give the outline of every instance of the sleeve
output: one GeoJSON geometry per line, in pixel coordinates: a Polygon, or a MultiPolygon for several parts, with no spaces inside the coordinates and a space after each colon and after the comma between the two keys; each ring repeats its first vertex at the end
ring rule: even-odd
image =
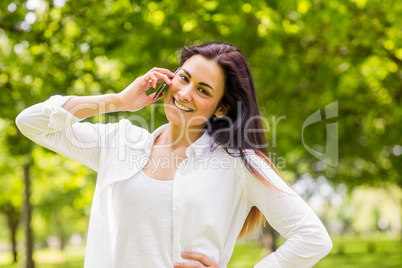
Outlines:
{"type": "Polygon", "coordinates": [[[304,267],[311,267],[328,254],[332,248],[332,242],[325,228],[320,220],[307,203],[290,188],[265,161],[255,154],[252,154],[248,156],[253,166],[260,172],[264,174],[266,179],[277,188],[269,187],[261,182],[246,168],[245,176],[247,193],[248,199],[252,206],[256,206],[263,214],[266,218],[269,224],[285,238],[286,242],[275,251],[262,260],[253,267],[257,268],[278,267],[295,267],[299,268],[304,267]]]}
{"type": "Polygon", "coordinates": [[[16,124],[20,131],[27,137],[36,143],[53,151],[61,154],[79,162],[97,171],[99,170],[101,143],[100,127],[99,124],[79,123],[79,119],[61,107],[71,98],[67,96],[54,96],[44,102],[34,105],[22,111],[16,118],[16,124]]]}

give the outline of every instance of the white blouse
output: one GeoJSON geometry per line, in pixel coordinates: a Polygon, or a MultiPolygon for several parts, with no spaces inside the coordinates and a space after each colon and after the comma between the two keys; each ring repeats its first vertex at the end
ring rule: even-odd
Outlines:
{"type": "MultiPolygon", "coordinates": [[[[181,257],[181,252],[196,252],[203,253],[214,261],[222,268],[226,267],[232,254],[238,235],[251,208],[255,206],[264,214],[271,226],[287,241],[275,251],[257,263],[254,267],[310,267],[328,254],[332,247],[332,243],[326,229],[311,208],[263,161],[250,150],[248,156],[253,164],[263,172],[267,180],[282,191],[278,191],[264,185],[249,172],[239,157],[231,157],[220,147],[211,152],[209,148],[213,139],[205,132],[198,140],[187,148],[186,153],[187,158],[181,162],[174,177],[172,191],[172,262],[191,262],[181,257]]],[[[85,264],[87,268],[115,267],[115,253],[118,246],[115,206],[112,193],[118,182],[129,179],[142,170],[148,161],[154,140],[164,129],[166,125],[159,127],[152,134],[124,119],[117,123],[101,124],[79,123],[80,120],[61,107],[70,97],[54,96],[45,102],[37,104],[22,111],[15,121],[21,132],[35,142],[54,151],[76,160],[84,164],[98,172],[88,231],[85,264]]]]}
{"type": "Polygon", "coordinates": [[[173,228],[172,223],[172,198],[173,180],[164,181],[148,177],[142,170],[130,178],[116,183],[112,195],[115,213],[116,239],[117,240],[113,267],[135,268],[140,267],[145,268],[168,267],[173,267],[172,232],[173,228]]]}

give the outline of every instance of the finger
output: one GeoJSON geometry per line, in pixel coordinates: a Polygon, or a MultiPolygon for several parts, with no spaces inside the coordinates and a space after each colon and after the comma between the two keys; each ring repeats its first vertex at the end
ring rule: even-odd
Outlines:
{"type": "Polygon", "coordinates": [[[172,83],[171,79],[168,76],[168,75],[160,73],[154,73],[155,76],[158,77],[158,83],[162,81],[163,81],[169,85],[173,84],[172,83]]]}
{"type": "Polygon", "coordinates": [[[158,83],[158,79],[154,74],[150,73],[149,76],[148,80],[149,84],[154,88],[156,88],[156,84],[158,83]]]}
{"type": "Polygon", "coordinates": [[[168,75],[169,77],[173,77],[174,75],[174,73],[169,70],[164,68],[159,68],[155,67],[151,70],[154,71],[155,71],[168,75]]]}
{"type": "Polygon", "coordinates": [[[184,258],[187,259],[195,260],[198,261],[206,266],[211,266],[217,264],[205,255],[201,253],[191,252],[184,252],[180,255],[184,258]]]}

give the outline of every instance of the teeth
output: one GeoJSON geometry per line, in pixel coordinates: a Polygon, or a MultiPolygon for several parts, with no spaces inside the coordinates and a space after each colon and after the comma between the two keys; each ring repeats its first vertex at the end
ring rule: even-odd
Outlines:
{"type": "Polygon", "coordinates": [[[186,107],[181,105],[174,100],[174,104],[180,109],[186,111],[190,111],[192,110],[186,107]]]}

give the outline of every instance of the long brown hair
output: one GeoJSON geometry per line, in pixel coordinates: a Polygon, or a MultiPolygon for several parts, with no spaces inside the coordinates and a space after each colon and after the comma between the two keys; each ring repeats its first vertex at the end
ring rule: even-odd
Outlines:
{"type": "MultiPolygon", "coordinates": [[[[221,42],[211,42],[189,47],[185,46],[181,52],[180,65],[183,65],[185,61],[195,55],[201,55],[209,60],[213,60],[223,69],[225,76],[225,86],[224,95],[221,100],[220,104],[226,108],[227,112],[226,116],[222,118],[212,117],[208,123],[208,131],[214,139],[214,146],[221,145],[229,155],[233,155],[240,156],[247,169],[259,180],[267,186],[280,191],[277,187],[270,183],[265,176],[254,167],[247,156],[247,151],[251,150],[273,168],[276,172],[280,174],[268,157],[267,141],[264,133],[256,96],[254,83],[250,68],[245,58],[240,49],[233,45],[221,42]],[[246,127],[258,131],[246,131],[246,127]],[[230,131],[216,131],[222,129],[227,129],[230,128],[230,131]],[[243,138],[233,138],[234,137],[245,137],[243,138]]],[[[245,236],[259,228],[263,222],[263,214],[254,206],[249,212],[239,236],[245,236]]]]}

